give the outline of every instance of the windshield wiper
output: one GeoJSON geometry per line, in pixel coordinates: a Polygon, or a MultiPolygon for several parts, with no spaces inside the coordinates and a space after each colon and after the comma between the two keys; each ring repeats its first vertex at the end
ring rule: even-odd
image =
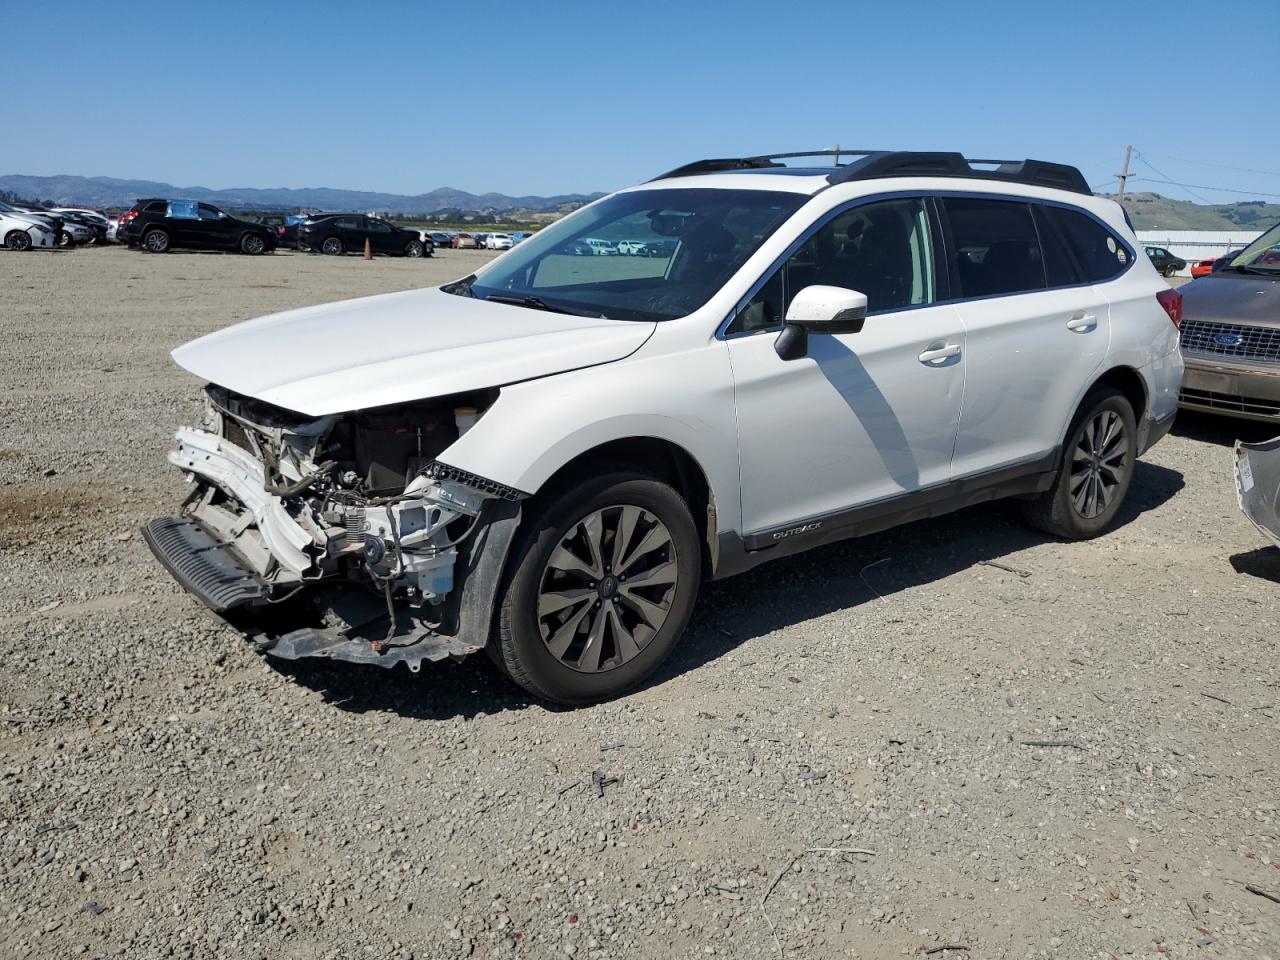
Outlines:
{"type": "Polygon", "coordinates": [[[535,296],[523,296],[496,294],[490,294],[482,298],[488,301],[515,305],[538,310],[575,316],[599,319],[608,319],[601,314],[588,311],[579,311],[557,306],[552,306],[542,299],[535,296]]]}

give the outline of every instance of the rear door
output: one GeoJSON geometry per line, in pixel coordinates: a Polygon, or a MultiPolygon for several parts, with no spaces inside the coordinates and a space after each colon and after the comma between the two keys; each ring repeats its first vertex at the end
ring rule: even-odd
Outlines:
{"type": "Polygon", "coordinates": [[[364,217],[356,215],[349,215],[337,218],[334,225],[346,251],[362,252],[367,234],[364,224],[364,217]]]}
{"type": "Polygon", "coordinates": [[[193,201],[170,201],[164,218],[166,227],[169,231],[172,245],[190,247],[201,245],[197,204],[193,201]]]}
{"type": "Polygon", "coordinates": [[[1038,467],[1055,453],[1083,386],[1094,378],[1107,353],[1110,338],[1109,305],[1103,292],[1088,281],[1064,237],[1056,206],[1013,199],[969,195],[939,199],[946,225],[952,281],[967,337],[966,383],[953,464],[954,476],[962,477],[1014,466],[1038,467]]]}

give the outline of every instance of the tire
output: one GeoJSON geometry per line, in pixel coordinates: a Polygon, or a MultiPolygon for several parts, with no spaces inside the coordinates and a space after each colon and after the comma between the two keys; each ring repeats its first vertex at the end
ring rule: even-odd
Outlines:
{"type": "Polygon", "coordinates": [[[619,469],[553,495],[545,505],[529,514],[512,554],[508,575],[501,590],[493,657],[516,683],[539,698],[567,705],[583,705],[613,698],[647,679],[664,662],[685,630],[697,595],[702,561],[697,531],[686,503],[670,486],[642,473],[619,469]],[[629,530],[620,554],[614,555],[620,530],[629,530]],[[591,542],[598,544],[598,553],[589,552],[591,542]],[[595,579],[601,569],[606,577],[595,579]]]}
{"type": "Polygon", "coordinates": [[[1171,265],[1165,267],[1163,274],[1164,278],[1169,278],[1175,275],[1177,271],[1177,269],[1171,265]]]}
{"type": "Polygon", "coordinates": [[[153,229],[147,231],[142,238],[142,247],[147,251],[153,253],[165,253],[169,251],[171,242],[168,233],[161,229],[153,229]]]}
{"type": "Polygon", "coordinates": [[[1052,487],[1034,500],[1024,502],[1024,516],[1032,526],[1066,540],[1090,539],[1102,533],[1114,519],[1130,486],[1137,457],[1137,432],[1134,412],[1127,398],[1113,387],[1096,387],[1085,397],[1068,433],[1059,470],[1052,487]],[[1113,434],[1115,424],[1119,425],[1120,435],[1113,434]]]}
{"type": "Polygon", "coordinates": [[[345,252],[341,239],[337,237],[328,237],[321,244],[321,252],[326,255],[335,256],[340,256],[345,252]]]}
{"type": "Polygon", "coordinates": [[[247,232],[241,238],[239,244],[239,248],[241,252],[247,255],[261,255],[265,253],[267,244],[265,240],[259,233],[247,232]]]}
{"type": "Polygon", "coordinates": [[[420,240],[410,240],[404,250],[404,256],[411,258],[420,258],[424,256],[425,247],[420,240]]]}
{"type": "Polygon", "coordinates": [[[31,249],[32,245],[32,240],[30,236],[26,231],[15,229],[5,236],[5,245],[8,249],[16,251],[26,251],[31,249]]]}
{"type": "Polygon", "coordinates": [[[69,232],[63,230],[58,232],[56,242],[58,247],[68,249],[74,247],[75,243],[69,232]]]}

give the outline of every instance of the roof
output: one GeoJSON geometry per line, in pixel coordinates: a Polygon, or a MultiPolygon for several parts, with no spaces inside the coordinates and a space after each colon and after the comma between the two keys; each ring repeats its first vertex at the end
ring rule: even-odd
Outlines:
{"type": "Polygon", "coordinates": [[[801,183],[803,192],[814,192],[826,186],[861,180],[907,177],[918,178],[976,179],[1051,188],[1091,196],[1092,192],[1080,171],[1073,166],[1038,160],[971,160],[956,152],[864,151],[821,150],[735,158],[708,159],[685,164],[654,179],[664,180],[721,175],[744,178],[739,185],[761,187],[756,178],[768,178],[772,189],[795,190],[801,183]],[[783,159],[833,156],[833,166],[785,166],[783,159]],[[784,183],[779,178],[796,181],[794,185],[784,183]]]}

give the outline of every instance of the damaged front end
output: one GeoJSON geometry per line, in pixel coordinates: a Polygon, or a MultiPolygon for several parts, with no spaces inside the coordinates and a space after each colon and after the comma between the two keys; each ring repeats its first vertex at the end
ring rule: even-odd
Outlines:
{"type": "Polygon", "coordinates": [[[322,657],[390,666],[403,661],[415,671],[423,660],[465,655],[485,646],[497,581],[518,517],[523,493],[454,468],[435,459],[496,399],[493,391],[311,419],[211,385],[206,391],[205,421],[200,428],[181,428],[168,459],[194,484],[179,516],[154,520],[142,529],[149,547],[180,584],[206,605],[251,635],[263,650],[281,658],[322,657]]]}
{"type": "Polygon", "coordinates": [[[1275,544],[1280,545],[1280,437],[1258,443],[1236,442],[1235,449],[1236,490],[1241,509],[1260,531],[1275,544]]]}

